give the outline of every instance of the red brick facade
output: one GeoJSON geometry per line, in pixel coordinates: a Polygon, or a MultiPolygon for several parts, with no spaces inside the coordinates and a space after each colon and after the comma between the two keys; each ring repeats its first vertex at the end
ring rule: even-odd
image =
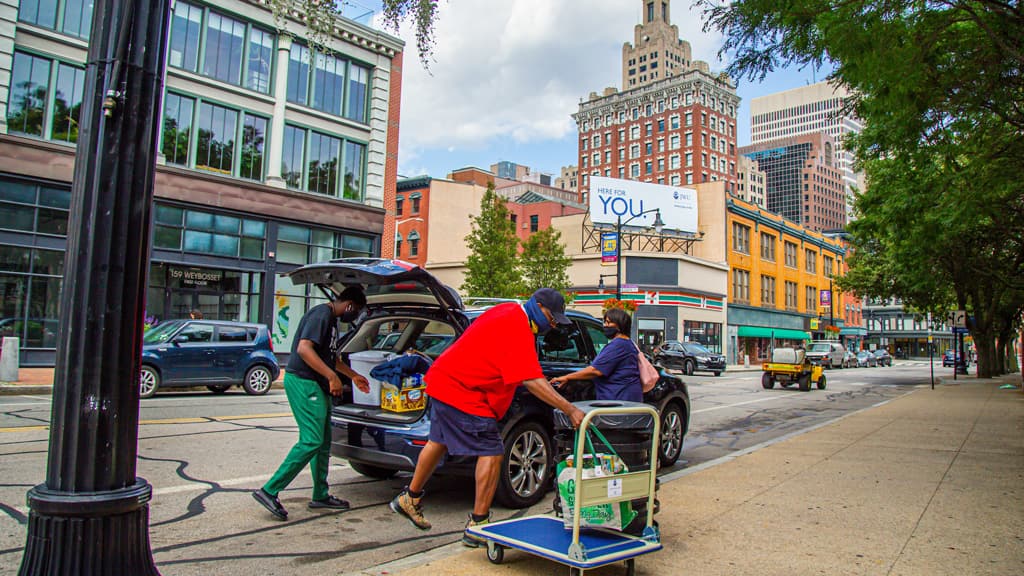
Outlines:
{"type": "Polygon", "coordinates": [[[395,223],[395,206],[399,142],[401,92],[404,52],[399,52],[391,59],[391,66],[388,111],[387,140],[384,179],[383,201],[386,212],[382,236],[380,253],[382,257],[389,258],[394,257],[395,223]]]}

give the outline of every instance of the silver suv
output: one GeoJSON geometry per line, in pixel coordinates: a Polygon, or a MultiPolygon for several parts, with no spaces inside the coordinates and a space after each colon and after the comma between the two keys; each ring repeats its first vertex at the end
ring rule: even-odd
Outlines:
{"type": "Polygon", "coordinates": [[[827,368],[840,368],[844,367],[844,359],[846,351],[841,343],[829,341],[820,341],[812,343],[806,352],[806,358],[814,363],[822,365],[827,368]]]}

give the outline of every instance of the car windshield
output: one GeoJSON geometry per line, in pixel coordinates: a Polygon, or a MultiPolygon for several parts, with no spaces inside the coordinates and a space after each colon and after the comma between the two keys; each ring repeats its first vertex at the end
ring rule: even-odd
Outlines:
{"type": "Polygon", "coordinates": [[[810,347],[809,351],[814,352],[830,352],[830,345],[826,344],[814,344],[810,347]]]}
{"type": "Polygon", "coordinates": [[[143,340],[143,344],[157,344],[166,341],[170,334],[174,333],[183,323],[183,321],[170,321],[159,324],[144,333],[143,340]]]}
{"type": "Polygon", "coordinates": [[[869,355],[869,353],[865,351],[862,351],[857,354],[858,357],[865,357],[869,355]]]}
{"type": "Polygon", "coordinates": [[[882,349],[879,349],[874,352],[875,355],[886,355],[888,354],[886,350],[882,349]]]}
{"type": "Polygon", "coordinates": [[[700,344],[692,343],[688,343],[684,345],[690,353],[697,354],[711,354],[710,350],[709,350],[700,344]]]}

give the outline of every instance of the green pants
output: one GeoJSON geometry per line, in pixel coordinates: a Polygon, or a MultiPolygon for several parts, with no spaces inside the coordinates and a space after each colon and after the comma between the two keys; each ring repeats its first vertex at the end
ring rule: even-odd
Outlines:
{"type": "Polygon", "coordinates": [[[286,395],[299,429],[299,440],[292,448],[276,472],[263,488],[269,494],[275,496],[290,484],[306,464],[310,464],[313,482],[312,500],[324,500],[329,494],[327,481],[331,442],[330,423],[330,415],[331,403],[328,396],[315,381],[301,378],[286,372],[284,380],[286,395]]]}

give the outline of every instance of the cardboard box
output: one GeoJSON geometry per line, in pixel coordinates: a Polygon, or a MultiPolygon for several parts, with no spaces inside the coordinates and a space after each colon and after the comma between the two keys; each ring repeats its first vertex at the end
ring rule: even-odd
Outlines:
{"type": "Polygon", "coordinates": [[[412,388],[399,388],[389,383],[383,383],[381,387],[380,406],[382,409],[394,412],[407,412],[425,409],[426,405],[426,400],[425,385],[412,388]]]}

